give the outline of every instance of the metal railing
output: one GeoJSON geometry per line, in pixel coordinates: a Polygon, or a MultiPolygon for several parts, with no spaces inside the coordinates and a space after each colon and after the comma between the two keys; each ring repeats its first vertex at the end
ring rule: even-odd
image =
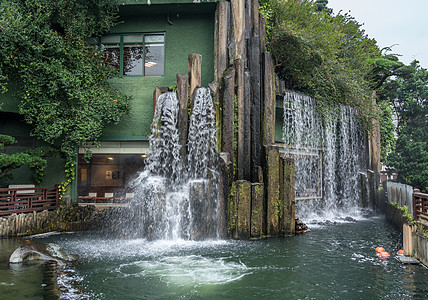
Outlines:
{"type": "Polygon", "coordinates": [[[59,205],[59,192],[58,185],[54,187],[42,187],[8,188],[4,188],[0,189],[0,216],[9,215],[15,213],[23,213],[36,211],[51,210],[56,209],[59,205]]]}
{"type": "Polygon", "coordinates": [[[427,230],[428,228],[428,194],[421,193],[419,189],[415,189],[413,193],[413,217],[415,221],[419,224],[423,225],[427,230]]]}

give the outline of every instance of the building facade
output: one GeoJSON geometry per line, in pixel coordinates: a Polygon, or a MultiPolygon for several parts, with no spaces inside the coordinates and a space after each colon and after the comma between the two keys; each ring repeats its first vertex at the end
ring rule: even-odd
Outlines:
{"type": "MultiPolygon", "coordinates": [[[[214,36],[216,1],[170,0],[130,0],[120,2],[118,23],[109,34],[98,38],[90,38],[88,42],[99,45],[104,57],[104,62],[119,70],[120,76],[111,79],[111,85],[131,97],[129,113],[117,124],[109,125],[104,131],[100,139],[101,147],[88,146],[94,154],[89,162],[83,159],[84,148],[79,149],[76,171],[77,176],[71,186],[70,195],[73,202],[79,197],[95,196],[101,198],[116,197],[115,193],[126,194],[125,185],[136,173],[144,167],[144,160],[148,151],[148,138],[153,115],[153,94],[156,87],[174,87],[177,72],[188,73],[188,55],[193,52],[202,55],[202,85],[206,85],[214,80],[214,36]]],[[[0,100],[3,104],[0,114],[0,133],[15,136],[18,143],[7,148],[7,152],[16,152],[39,146],[41,142],[30,136],[31,128],[18,113],[19,100],[16,94],[17,88],[10,84],[9,93],[0,96],[0,100]]],[[[40,186],[51,186],[65,181],[64,161],[59,158],[49,158],[44,182],[40,186]]],[[[25,166],[13,171],[14,184],[33,184],[31,169],[25,166]]],[[[0,187],[7,187],[8,182],[0,181],[0,187]]]]}

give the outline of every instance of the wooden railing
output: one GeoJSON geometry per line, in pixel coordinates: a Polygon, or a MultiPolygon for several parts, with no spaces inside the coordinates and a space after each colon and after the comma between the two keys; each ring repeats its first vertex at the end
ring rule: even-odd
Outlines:
{"type": "Polygon", "coordinates": [[[0,189],[0,216],[9,215],[15,213],[21,213],[56,209],[59,205],[59,192],[58,185],[54,187],[48,187],[40,188],[42,187],[6,188],[0,189]]]}
{"type": "Polygon", "coordinates": [[[428,230],[428,194],[420,193],[420,190],[416,189],[415,189],[413,193],[413,217],[415,221],[419,224],[424,226],[426,230],[427,228],[428,230]]]}

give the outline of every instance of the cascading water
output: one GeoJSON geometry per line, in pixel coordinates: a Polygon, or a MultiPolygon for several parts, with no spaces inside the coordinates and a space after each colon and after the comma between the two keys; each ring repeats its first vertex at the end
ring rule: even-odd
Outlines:
{"type": "Polygon", "coordinates": [[[197,91],[193,104],[188,133],[188,152],[187,161],[190,192],[190,202],[192,206],[191,213],[193,217],[191,218],[192,238],[198,238],[202,236],[214,238],[218,236],[218,221],[219,217],[218,202],[218,184],[219,180],[218,165],[218,157],[216,153],[216,118],[214,105],[209,88],[200,88],[197,91]],[[215,228],[215,231],[211,230],[215,228]]]}
{"type": "Polygon", "coordinates": [[[295,183],[296,211],[299,216],[306,219],[321,216],[325,218],[332,218],[340,216],[357,214],[361,195],[360,176],[365,173],[364,162],[365,151],[362,133],[358,123],[356,111],[352,107],[341,106],[339,115],[323,124],[320,116],[316,109],[315,100],[308,96],[290,91],[284,96],[284,112],[283,139],[286,155],[295,158],[295,183]]]}
{"type": "Polygon", "coordinates": [[[176,93],[170,92],[161,95],[158,99],[155,111],[150,139],[151,152],[148,156],[146,166],[136,179],[129,184],[132,189],[134,196],[120,222],[120,230],[125,236],[134,237],[146,237],[152,239],[194,239],[217,238],[218,202],[218,192],[217,155],[215,150],[216,138],[215,110],[209,89],[201,88],[197,90],[190,120],[188,140],[188,155],[184,160],[180,155],[179,133],[177,125],[179,106],[176,93]]]}

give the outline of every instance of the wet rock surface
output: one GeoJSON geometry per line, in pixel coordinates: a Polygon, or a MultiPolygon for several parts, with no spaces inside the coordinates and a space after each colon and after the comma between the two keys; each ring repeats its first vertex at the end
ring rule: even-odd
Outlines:
{"type": "Polygon", "coordinates": [[[75,261],[78,257],[71,255],[67,254],[62,248],[55,244],[51,243],[44,244],[27,241],[26,240],[25,244],[16,249],[11,255],[9,259],[9,263],[23,263],[31,261],[54,261],[59,264],[63,265],[67,262],[75,261]]]}
{"type": "Polygon", "coordinates": [[[304,222],[297,218],[295,220],[295,233],[302,233],[310,231],[308,227],[304,222]]]}

